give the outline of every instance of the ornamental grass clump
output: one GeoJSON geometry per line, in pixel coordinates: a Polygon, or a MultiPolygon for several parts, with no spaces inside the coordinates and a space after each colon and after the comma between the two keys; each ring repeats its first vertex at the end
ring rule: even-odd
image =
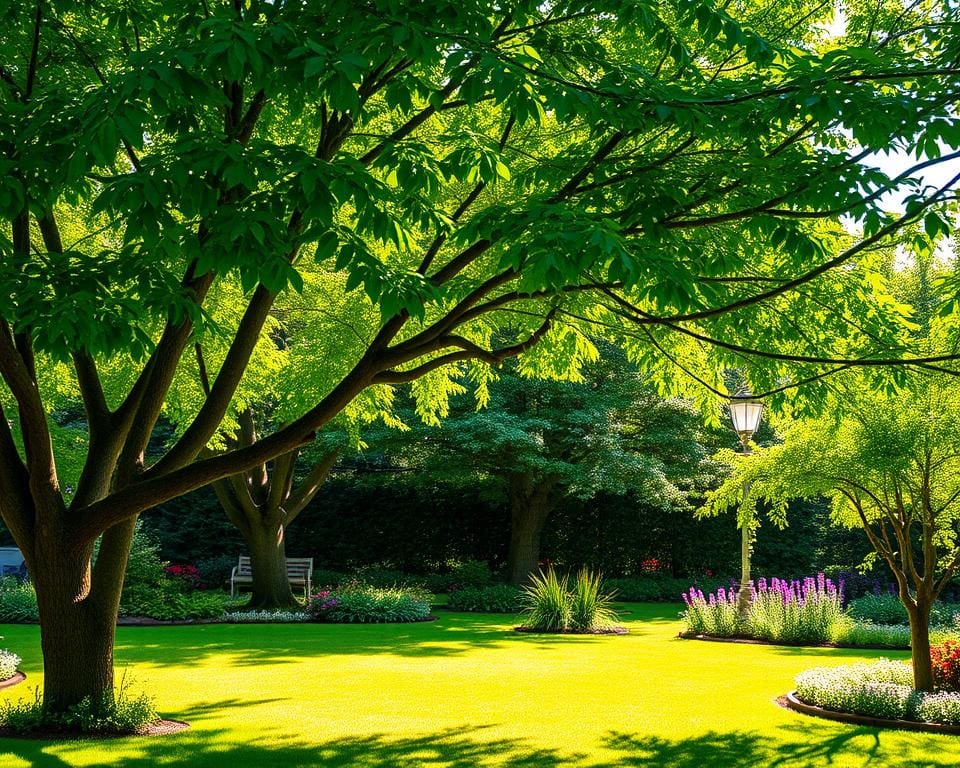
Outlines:
{"type": "Polygon", "coordinates": [[[586,633],[611,631],[624,632],[613,625],[619,617],[610,605],[613,596],[602,592],[602,575],[592,573],[586,568],[581,569],[571,590],[567,576],[559,577],[551,566],[547,571],[531,577],[531,583],[524,588],[522,598],[524,619],[523,628],[544,632],[563,632],[586,633]]]}

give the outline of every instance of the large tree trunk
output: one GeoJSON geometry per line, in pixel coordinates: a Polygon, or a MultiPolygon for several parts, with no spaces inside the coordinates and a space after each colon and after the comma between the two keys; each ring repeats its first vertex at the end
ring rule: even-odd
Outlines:
{"type": "Polygon", "coordinates": [[[912,663],[914,678],[914,688],[918,691],[933,691],[934,685],[929,635],[929,619],[932,601],[918,594],[915,606],[908,606],[908,611],[911,633],[911,645],[912,663]]]}
{"type": "Polygon", "coordinates": [[[37,596],[44,667],[43,707],[48,712],[61,712],[87,698],[96,706],[108,706],[113,702],[114,690],[113,654],[116,624],[124,573],[135,523],[134,519],[113,528],[104,535],[95,567],[91,562],[93,546],[79,548],[67,544],[64,536],[41,534],[28,564],[37,596]]]}
{"type": "Polygon", "coordinates": [[[549,481],[536,482],[529,474],[511,476],[509,483],[509,493],[511,509],[511,535],[507,563],[507,574],[510,583],[519,586],[528,583],[531,576],[538,571],[540,558],[540,543],[543,527],[551,510],[550,493],[553,484],[549,481]]]}
{"type": "Polygon", "coordinates": [[[249,549],[253,582],[251,597],[247,607],[261,610],[274,610],[301,607],[292,591],[287,576],[283,526],[254,525],[244,532],[244,537],[249,549]]]}

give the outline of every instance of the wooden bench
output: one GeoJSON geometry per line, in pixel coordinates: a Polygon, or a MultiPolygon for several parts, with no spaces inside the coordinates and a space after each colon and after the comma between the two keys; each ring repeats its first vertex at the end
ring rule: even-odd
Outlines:
{"type": "MultiPolygon", "coordinates": [[[[302,587],[304,591],[304,598],[308,599],[312,591],[313,558],[286,558],[286,564],[287,578],[292,588],[302,587]]],[[[253,580],[250,556],[239,555],[238,566],[233,567],[230,580],[231,592],[231,597],[235,597],[241,586],[252,585],[253,580]]]]}

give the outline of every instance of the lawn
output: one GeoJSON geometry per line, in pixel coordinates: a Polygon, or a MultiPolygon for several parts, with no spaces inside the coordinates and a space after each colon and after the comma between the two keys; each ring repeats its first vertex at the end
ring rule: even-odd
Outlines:
{"type": "MultiPolygon", "coordinates": [[[[66,766],[248,766],[258,768],[309,766],[609,766],[688,766],[692,768],[774,766],[955,766],[960,760],[960,738],[896,732],[817,721],[778,708],[773,698],[789,689],[794,675],[808,666],[879,657],[881,652],[753,646],[678,640],[677,606],[629,605],[629,636],[584,637],[519,635],[511,632],[509,618],[441,612],[438,622],[387,626],[299,625],[120,628],[116,658],[137,687],[153,692],[162,715],[191,722],[190,731],[167,737],[60,743],[0,740],[0,764],[4,768],[62,768],[66,766]]],[[[25,695],[41,679],[37,628],[29,626],[1,626],[4,644],[22,655],[29,682],[0,693],[0,701],[25,695]]]]}

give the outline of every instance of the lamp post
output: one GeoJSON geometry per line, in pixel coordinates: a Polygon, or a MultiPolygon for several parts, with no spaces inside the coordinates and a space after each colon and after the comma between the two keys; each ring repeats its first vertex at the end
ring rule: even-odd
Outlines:
{"type": "MultiPolygon", "coordinates": [[[[729,406],[733,426],[739,437],[745,456],[751,454],[750,441],[760,424],[764,405],[746,390],[732,397],[729,406]]],[[[738,609],[741,614],[745,614],[751,599],[750,584],[752,527],[747,520],[745,515],[741,513],[741,576],[737,600],[738,609]]],[[[750,480],[744,480],[741,505],[745,505],[750,489],[750,480]]]]}

